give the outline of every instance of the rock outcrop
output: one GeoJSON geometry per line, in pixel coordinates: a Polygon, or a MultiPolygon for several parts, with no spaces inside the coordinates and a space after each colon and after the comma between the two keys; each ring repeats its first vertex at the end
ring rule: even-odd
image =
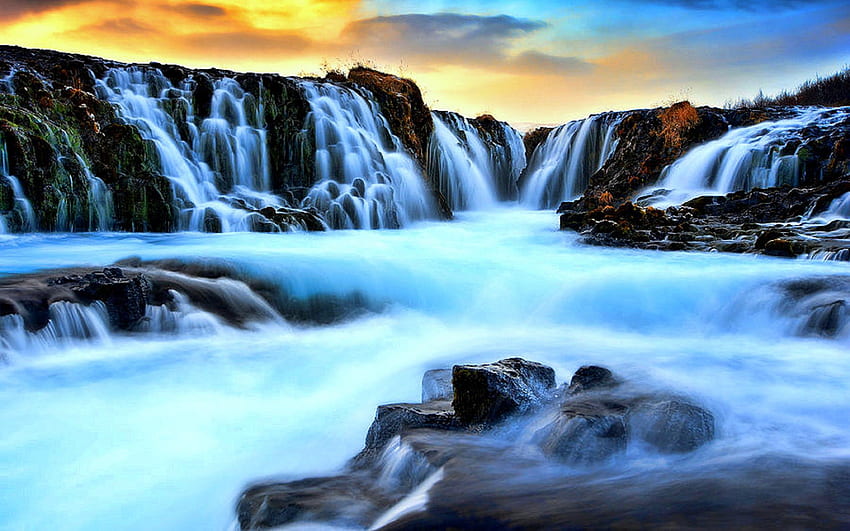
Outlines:
{"type": "MultiPolygon", "coordinates": [[[[454,484],[445,501],[450,506],[454,488],[487,497],[490,489],[506,488],[518,497],[534,496],[536,491],[557,476],[570,483],[576,476],[557,471],[563,463],[581,469],[607,460],[624,451],[630,444],[641,444],[662,454],[691,452],[714,439],[715,423],[712,413],[683,397],[655,392],[640,392],[602,367],[581,367],[569,384],[556,393],[553,369],[518,357],[482,365],[461,365],[453,367],[450,388],[445,378],[447,370],[429,371],[423,379],[423,397],[438,398],[422,404],[396,404],[380,406],[367,436],[365,449],[338,476],[250,486],[240,498],[236,512],[242,529],[263,529],[299,522],[362,527],[395,526],[392,508],[410,492],[445,482],[454,484]],[[514,490],[502,474],[527,478],[521,491],[514,490]],[[454,401],[444,400],[451,389],[454,401]],[[528,435],[516,435],[517,429],[528,435]]],[[[461,525],[449,520],[442,522],[436,513],[430,526],[461,525]]],[[[547,517],[541,513],[536,525],[548,525],[547,517]]],[[[465,510],[476,511],[483,506],[474,502],[465,510]]],[[[483,502],[497,513],[508,507],[495,507],[483,502]]]]}
{"type": "Polygon", "coordinates": [[[824,212],[832,202],[850,191],[850,151],[850,118],[831,117],[828,125],[816,123],[801,130],[799,134],[774,150],[779,157],[795,155],[799,165],[797,185],[735,192],[726,195],[698,197],[664,211],[646,207],[671,191],[658,189],[646,194],[659,180],[662,170],[697,145],[719,137],[730,129],[790,117],[797,111],[792,108],[757,110],[725,110],[703,107],[695,108],[685,101],[666,108],[631,112],[622,119],[616,130],[617,148],[601,168],[592,175],[583,197],[560,205],[561,228],[579,232],[585,242],[598,245],[623,246],[667,250],[712,250],[732,252],[753,252],[790,257],[808,253],[835,254],[848,248],[847,235],[819,224],[804,223],[810,216],[824,212]],[[783,224],[775,229],[785,236],[769,242],[758,237],[775,224],[783,224]]]}

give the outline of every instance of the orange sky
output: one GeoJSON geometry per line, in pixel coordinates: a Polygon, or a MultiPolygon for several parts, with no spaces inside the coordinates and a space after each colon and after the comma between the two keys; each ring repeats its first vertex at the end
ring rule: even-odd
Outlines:
{"type": "Polygon", "coordinates": [[[200,67],[212,66],[288,74],[319,73],[324,65],[344,67],[360,60],[418,81],[430,106],[471,115],[487,112],[513,122],[558,123],[604,110],[653,106],[687,97],[698,104],[722,105],[726,100],[752,95],[760,88],[769,93],[792,87],[817,73],[828,74],[844,65],[850,57],[850,9],[839,1],[676,0],[595,2],[590,0],[521,2],[510,1],[306,0],[268,1],[256,0],[4,0],[0,8],[0,42],[83,53],[128,61],[161,61],[200,67]]]}

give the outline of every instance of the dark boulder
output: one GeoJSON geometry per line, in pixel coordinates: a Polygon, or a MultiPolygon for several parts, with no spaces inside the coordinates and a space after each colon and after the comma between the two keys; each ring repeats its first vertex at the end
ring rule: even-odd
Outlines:
{"type": "Polygon", "coordinates": [[[255,486],[245,491],[238,502],[237,515],[241,529],[268,529],[296,522],[320,522],[342,526],[366,527],[398,498],[378,488],[371,479],[361,474],[322,478],[314,478],[285,483],[255,486]]]}
{"type": "Polygon", "coordinates": [[[549,394],[555,385],[555,376],[553,368],[519,358],[508,358],[495,363],[480,365],[460,365],[453,368],[452,380],[454,391],[453,407],[459,420],[467,425],[493,426],[513,414],[527,412],[549,394]]]}
{"type": "Polygon", "coordinates": [[[55,278],[48,280],[48,285],[61,285],[67,287],[78,297],[79,301],[85,304],[90,304],[96,301],[103,302],[108,310],[111,325],[116,329],[125,330],[131,329],[138,321],[144,317],[148,299],[152,290],[151,281],[143,274],[137,274],[130,277],[125,276],[121,268],[109,267],[100,272],[92,272],[81,276],[75,275],[55,278]]]}
{"type": "Polygon", "coordinates": [[[406,430],[420,428],[432,428],[446,430],[460,430],[462,426],[451,408],[451,403],[446,401],[436,401],[423,404],[392,404],[379,406],[374,420],[368,431],[364,451],[371,451],[380,450],[390,439],[406,430]]]}
{"type": "Polygon", "coordinates": [[[570,394],[575,394],[593,389],[614,387],[618,382],[609,369],[597,366],[582,366],[574,374],[570,382],[568,390],[570,394]]]}
{"type": "Polygon", "coordinates": [[[660,451],[667,453],[683,453],[692,451],[713,440],[715,433],[715,420],[713,415],[705,409],[678,399],[659,401],[647,401],[632,408],[629,417],[629,425],[634,436],[644,441],[660,451]]]}
{"type": "Polygon", "coordinates": [[[590,464],[602,461],[626,449],[628,440],[628,431],[625,416],[626,407],[615,403],[580,402],[569,404],[559,411],[556,419],[536,433],[535,439],[544,454],[557,460],[571,465],[590,464]]]}

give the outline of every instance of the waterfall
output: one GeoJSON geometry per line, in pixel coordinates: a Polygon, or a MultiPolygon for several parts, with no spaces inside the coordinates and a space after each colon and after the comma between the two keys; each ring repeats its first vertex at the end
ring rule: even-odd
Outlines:
{"type": "Polygon", "coordinates": [[[428,171],[453,210],[463,210],[485,208],[494,205],[496,198],[494,178],[495,172],[489,153],[475,128],[463,117],[454,113],[445,113],[431,112],[434,128],[429,144],[428,171]]]}
{"type": "Polygon", "coordinates": [[[418,165],[407,153],[374,102],[365,98],[356,91],[329,83],[301,81],[300,86],[310,107],[306,122],[307,129],[313,131],[315,143],[316,184],[311,188],[302,202],[302,206],[314,208],[321,213],[331,227],[337,229],[361,229],[396,228],[417,220],[436,217],[436,210],[418,165]]]}
{"type": "Polygon", "coordinates": [[[587,119],[570,122],[553,129],[544,141],[535,150],[530,159],[520,195],[521,202],[529,207],[545,209],[557,206],[561,201],[573,199],[581,195],[587,186],[590,176],[601,168],[616,148],[617,142],[614,135],[621,116],[611,113],[593,115],[587,119]]]}
{"type": "Polygon", "coordinates": [[[89,306],[75,303],[60,301],[49,305],[49,320],[45,327],[35,332],[31,332],[26,329],[23,318],[18,315],[7,315],[0,317],[0,360],[12,353],[25,354],[55,349],[57,345],[67,345],[75,341],[84,340],[101,342],[109,340],[109,316],[105,305],[99,301],[89,306]]]}
{"type": "Polygon", "coordinates": [[[37,226],[35,213],[29,200],[28,200],[18,179],[10,174],[7,151],[4,139],[0,138],[0,180],[4,180],[8,186],[12,194],[13,203],[10,211],[5,212],[0,211],[0,232],[5,232],[16,228],[21,232],[31,232],[35,230],[37,226]]]}
{"type": "Polygon", "coordinates": [[[144,138],[154,143],[159,159],[161,173],[172,182],[176,203],[180,209],[179,230],[204,231],[211,216],[218,221],[220,231],[249,231],[264,221],[261,216],[245,207],[258,209],[269,206],[286,206],[285,201],[269,193],[269,166],[265,131],[262,127],[262,106],[253,95],[246,93],[235,80],[226,78],[215,81],[210,116],[198,123],[193,113],[192,78],[176,88],[159,70],[133,68],[111,69],[97,85],[99,96],[117,105],[121,118],[138,128],[144,138]]]}
{"type": "MultiPolygon", "coordinates": [[[[493,143],[492,148],[497,153],[495,157],[496,165],[496,174],[500,176],[497,182],[497,192],[501,200],[516,200],[518,193],[518,181],[527,163],[524,143],[522,135],[515,129],[506,123],[499,121],[504,137],[504,144],[493,143]]],[[[614,135],[612,129],[609,137],[614,135]]]]}
{"type": "Polygon", "coordinates": [[[681,158],[663,170],[656,188],[663,189],[667,194],[655,204],[662,206],[682,203],[694,197],[705,195],[721,195],[737,191],[800,184],[802,173],[801,155],[806,145],[800,143],[802,130],[811,126],[827,127],[845,118],[850,110],[841,109],[806,108],[790,118],[734,129],[717,139],[695,147],[681,158]]]}
{"type": "Polygon", "coordinates": [[[516,183],[525,164],[525,151],[520,134],[506,123],[493,121],[499,129],[495,132],[489,132],[459,114],[443,111],[436,111],[431,113],[435,128],[429,141],[428,174],[454,210],[480,209],[491,206],[498,200],[516,199],[516,183]]]}
{"type": "Polygon", "coordinates": [[[77,154],[77,158],[80,163],[88,183],[88,206],[89,210],[88,229],[90,232],[97,231],[111,231],[114,218],[114,211],[112,193],[101,179],[93,175],[89,167],[81,157],[77,154]]]}

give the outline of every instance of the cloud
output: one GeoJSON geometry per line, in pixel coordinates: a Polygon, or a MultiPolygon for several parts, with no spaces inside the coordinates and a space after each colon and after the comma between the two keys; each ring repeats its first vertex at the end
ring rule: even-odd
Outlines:
{"type": "Polygon", "coordinates": [[[438,13],[433,15],[411,14],[371,18],[356,21],[348,25],[342,34],[343,40],[369,52],[379,54],[390,53],[406,60],[417,59],[421,62],[434,63],[492,62],[504,59],[506,51],[515,40],[546,27],[546,22],[515,18],[507,15],[487,16],[438,13]]]}
{"type": "Polygon", "coordinates": [[[587,73],[594,69],[594,65],[579,58],[566,56],[555,56],[532,50],[528,50],[508,59],[507,62],[509,68],[517,73],[559,75],[569,75],[587,73]]]}
{"type": "Polygon", "coordinates": [[[204,17],[220,17],[225,15],[229,12],[221,7],[212,5],[196,3],[188,3],[190,4],[177,5],[173,6],[172,9],[191,16],[204,17]]]}
{"type": "MultiPolygon", "coordinates": [[[[802,8],[809,8],[818,6],[837,5],[844,0],[650,0],[650,3],[663,6],[678,7],[694,10],[724,10],[775,13],[782,11],[794,10],[802,8]]],[[[636,1],[629,0],[630,3],[646,4],[645,0],[636,1]]]]}
{"type": "Polygon", "coordinates": [[[92,34],[123,35],[137,35],[146,34],[150,35],[159,33],[159,30],[153,26],[148,25],[131,18],[119,18],[115,19],[108,19],[100,23],[84,26],[73,33],[92,34]]]}
{"type": "Polygon", "coordinates": [[[35,14],[52,10],[70,5],[85,3],[86,0],[2,0],[0,3],[0,17],[7,20],[19,18],[26,15],[35,14]]]}
{"type": "Polygon", "coordinates": [[[175,38],[174,45],[184,53],[201,57],[214,57],[231,59],[254,55],[260,56],[272,53],[276,54],[304,51],[311,47],[311,41],[307,38],[296,33],[279,31],[265,31],[250,29],[251,30],[198,33],[175,38]]]}
{"type": "Polygon", "coordinates": [[[594,68],[591,64],[577,57],[553,55],[534,50],[527,50],[517,53],[512,51],[522,39],[550,26],[544,21],[517,18],[506,15],[488,16],[439,13],[431,15],[419,14],[407,14],[358,20],[348,25],[342,33],[342,47],[356,50],[367,57],[402,61],[420,68],[430,68],[448,65],[454,65],[481,68],[516,74],[569,75],[586,72],[594,68]]]}

